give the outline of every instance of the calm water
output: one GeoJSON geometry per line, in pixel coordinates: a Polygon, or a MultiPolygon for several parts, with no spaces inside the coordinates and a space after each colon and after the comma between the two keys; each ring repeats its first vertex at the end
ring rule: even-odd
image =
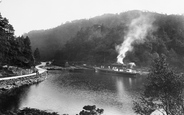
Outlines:
{"type": "Polygon", "coordinates": [[[67,113],[71,115],[75,115],[79,113],[82,109],[84,105],[95,105],[99,108],[104,108],[104,115],[134,115],[132,108],[132,99],[137,96],[137,92],[141,91],[144,78],[141,76],[137,78],[131,78],[119,76],[89,72],[81,73],[71,73],[59,71],[50,71],[47,79],[39,84],[25,87],[17,89],[14,91],[10,92],[8,96],[1,96],[0,98],[1,108],[9,109],[16,108],[30,107],[45,110],[51,111],[55,111],[61,114],[65,114],[67,113]]]}

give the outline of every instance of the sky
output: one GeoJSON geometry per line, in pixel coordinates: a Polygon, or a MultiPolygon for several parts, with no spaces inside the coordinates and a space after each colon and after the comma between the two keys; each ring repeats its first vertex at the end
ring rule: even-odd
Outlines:
{"type": "Polygon", "coordinates": [[[8,19],[10,24],[14,27],[16,36],[19,36],[32,30],[36,30],[53,28],[60,25],[73,20],[82,19],[87,19],[108,13],[115,13],[113,14],[119,13],[130,10],[134,10],[151,11],[166,14],[184,14],[184,0],[0,0],[0,12],[2,16],[7,18],[8,19]]]}

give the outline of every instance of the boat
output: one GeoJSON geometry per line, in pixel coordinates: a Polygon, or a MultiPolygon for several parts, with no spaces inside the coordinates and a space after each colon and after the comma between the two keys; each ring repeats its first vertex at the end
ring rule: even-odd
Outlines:
{"type": "Polygon", "coordinates": [[[124,71],[120,70],[120,71],[109,69],[104,68],[100,68],[96,67],[95,70],[97,72],[108,73],[113,74],[117,74],[126,76],[131,77],[129,76],[136,77],[136,75],[139,75],[139,73],[135,71],[124,71]]]}
{"type": "Polygon", "coordinates": [[[96,67],[95,68],[96,73],[97,72],[111,74],[122,75],[126,77],[135,77],[141,73],[137,71],[131,67],[126,66],[128,65],[117,64],[113,64],[111,65],[104,67],[106,66],[96,67]]]}

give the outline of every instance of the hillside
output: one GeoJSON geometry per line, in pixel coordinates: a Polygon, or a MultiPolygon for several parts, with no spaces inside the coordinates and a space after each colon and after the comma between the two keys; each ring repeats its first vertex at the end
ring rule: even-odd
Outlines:
{"type": "MultiPolygon", "coordinates": [[[[168,58],[167,58],[171,65],[183,67],[184,57],[183,59],[184,51],[184,16],[180,15],[171,15],[161,14],[150,12],[133,11],[129,11],[118,14],[108,14],[100,16],[87,20],[78,20],[73,22],[67,23],[52,29],[43,31],[38,31],[34,32],[34,36],[43,36],[37,40],[35,40],[39,38],[34,38],[32,34],[28,33],[28,37],[29,36],[34,47],[38,47],[42,52],[43,59],[55,59],[56,63],[61,63],[65,61],[71,61],[75,62],[78,61],[82,61],[90,63],[112,63],[116,62],[116,58],[118,54],[116,47],[124,42],[126,38],[129,34],[130,28],[131,23],[136,19],[142,16],[149,17],[149,21],[151,20],[152,31],[147,32],[144,36],[144,41],[135,40],[132,44],[132,51],[127,51],[124,59],[125,63],[131,62],[135,62],[138,66],[148,66],[151,62],[152,58],[161,54],[165,54],[168,58]],[[55,58],[51,58],[52,55],[55,58]]],[[[140,27],[148,22],[141,22],[141,24],[137,23],[140,27]]],[[[134,32],[134,28],[132,33],[138,34],[134,32]]],[[[135,37],[135,35],[131,35],[131,37],[135,37]]]]}
{"type": "Polygon", "coordinates": [[[41,55],[42,60],[48,60],[52,59],[56,51],[56,50],[61,49],[66,42],[71,38],[75,36],[78,31],[80,31],[80,29],[92,26],[96,24],[102,24],[108,27],[116,27],[116,26],[129,21],[134,17],[138,15],[140,11],[132,11],[130,12],[124,12],[120,14],[106,14],[92,18],[88,19],[75,20],[71,22],[66,22],[65,24],[61,24],[60,26],[53,28],[45,30],[34,30],[27,33],[23,36],[28,36],[30,39],[32,45],[32,49],[34,50],[37,48],[39,48],[41,55]]]}

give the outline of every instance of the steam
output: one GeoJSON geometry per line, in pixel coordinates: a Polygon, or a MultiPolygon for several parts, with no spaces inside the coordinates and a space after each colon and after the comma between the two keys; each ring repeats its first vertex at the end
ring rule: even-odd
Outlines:
{"type": "Polygon", "coordinates": [[[131,45],[135,44],[133,43],[140,44],[145,42],[145,38],[148,32],[154,29],[153,25],[152,24],[154,20],[155,19],[150,18],[150,16],[148,15],[141,15],[137,18],[132,20],[130,24],[129,25],[129,30],[124,38],[124,42],[121,44],[116,46],[116,51],[120,54],[117,57],[117,63],[119,63],[124,64],[123,59],[125,58],[126,54],[128,51],[132,51],[133,50],[133,46],[131,45]]]}

